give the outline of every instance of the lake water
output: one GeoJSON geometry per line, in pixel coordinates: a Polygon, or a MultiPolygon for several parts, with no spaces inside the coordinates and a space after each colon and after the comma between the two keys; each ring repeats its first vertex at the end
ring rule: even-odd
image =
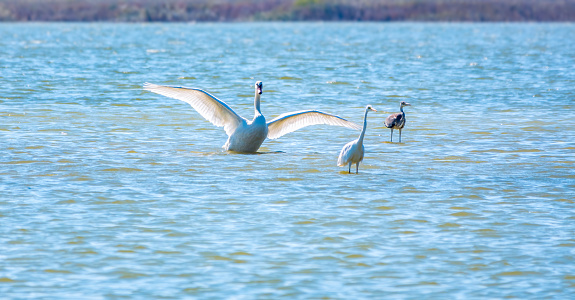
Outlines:
{"type": "Polygon", "coordinates": [[[408,298],[465,299],[475,298],[568,299],[575,294],[575,24],[317,23],[182,24],[4,24],[0,24],[0,288],[2,298],[99,299],[105,298],[312,299],[408,298]],[[340,149],[360,132],[340,127],[312,126],[263,144],[258,155],[225,153],[221,148],[227,138],[223,129],[214,127],[185,103],[141,90],[144,82],[202,88],[219,97],[248,120],[253,117],[253,83],[263,80],[262,112],[269,119],[291,110],[318,109],[361,123],[365,106],[370,103],[379,111],[368,115],[365,158],[357,175],[335,165],[340,149]],[[399,110],[399,101],[409,101],[401,143],[389,142],[390,131],[382,125],[386,116],[399,110]]]}

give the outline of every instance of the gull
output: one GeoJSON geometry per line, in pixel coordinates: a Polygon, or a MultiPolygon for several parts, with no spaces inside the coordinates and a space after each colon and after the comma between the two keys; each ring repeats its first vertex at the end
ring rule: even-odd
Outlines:
{"type": "Polygon", "coordinates": [[[360,126],[341,117],[316,110],[297,111],[283,114],[267,122],[260,109],[261,96],[264,84],[258,80],[255,84],[254,116],[251,121],[240,116],[224,102],[204,90],[193,88],[166,86],[149,83],[145,83],[143,88],[148,91],[183,101],[189,104],[203,117],[218,127],[223,127],[229,138],[221,148],[230,151],[244,153],[256,153],[266,138],[276,139],[286,134],[307,126],[323,124],[346,127],[359,130],[360,126]]]}
{"type": "Polygon", "coordinates": [[[348,143],[343,147],[340,153],[338,160],[337,165],[341,167],[348,165],[348,172],[351,173],[351,165],[356,163],[356,174],[358,173],[359,163],[363,160],[365,148],[364,149],[363,141],[366,130],[367,124],[367,115],[370,110],[377,112],[371,105],[367,105],[365,109],[364,122],[362,130],[359,138],[348,143]]]}

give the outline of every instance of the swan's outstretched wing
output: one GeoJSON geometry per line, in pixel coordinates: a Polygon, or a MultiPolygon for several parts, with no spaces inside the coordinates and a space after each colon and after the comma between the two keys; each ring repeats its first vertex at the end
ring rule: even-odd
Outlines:
{"type": "Polygon", "coordinates": [[[227,134],[229,135],[234,132],[237,127],[241,124],[242,118],[233,111],[227,104],[208,93],[199,89],[180,87],[163,86],[149,83],[145,83],[143,87],[145,90],[186,102],[190,105],[207,120],[216,126],[223,127],[227,134]]]}
{"type": "Polygon", "coordinates": [[[268,138],[275,139],[280,137],[286,134],[297,130],[307,126],[323,124],[347,127],[358,130],[362,128],[362,127],[341,117],[319,111],[309,110],[311,111],[300,111],[283,114],[268,122],[268,138]]]}

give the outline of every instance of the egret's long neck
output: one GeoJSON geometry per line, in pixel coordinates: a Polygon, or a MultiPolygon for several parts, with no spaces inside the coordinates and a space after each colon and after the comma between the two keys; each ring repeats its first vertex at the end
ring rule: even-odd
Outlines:
{"type": "Polygon", "coordinates": [[[364,136],[366,131],[367,123],[367,116],[369,109],[366,108],[365,114],[364,117],[364,122],[362,130],[358,140],[358,143],[361,144],[363,143],[364,136]]]}
{"type": "Polygon", "coordinates": [[[256,89],[254,102],[255,114],[256,118],[259,115],[261,115],[260,104],[260,100],[261,96],[256,89]]]}
{"type": "Polygon", "coordinates": [[[401,113],[404,113],[403,109],[403,105],[400,105],[400,109],[401,113]]]}

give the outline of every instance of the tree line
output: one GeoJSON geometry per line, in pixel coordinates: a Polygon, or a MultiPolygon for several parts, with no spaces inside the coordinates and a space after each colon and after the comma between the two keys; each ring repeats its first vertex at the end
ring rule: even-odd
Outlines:
{"type": "Polygon", "coordinates": [[[223,22],[250,21],[436,21],[501,22],[518,21],[549,21],[556,22],[575,21],[575,0],[331,0],[185,0],[0,0],[0,21],[71,21],[154,22],[223,22]]]}

